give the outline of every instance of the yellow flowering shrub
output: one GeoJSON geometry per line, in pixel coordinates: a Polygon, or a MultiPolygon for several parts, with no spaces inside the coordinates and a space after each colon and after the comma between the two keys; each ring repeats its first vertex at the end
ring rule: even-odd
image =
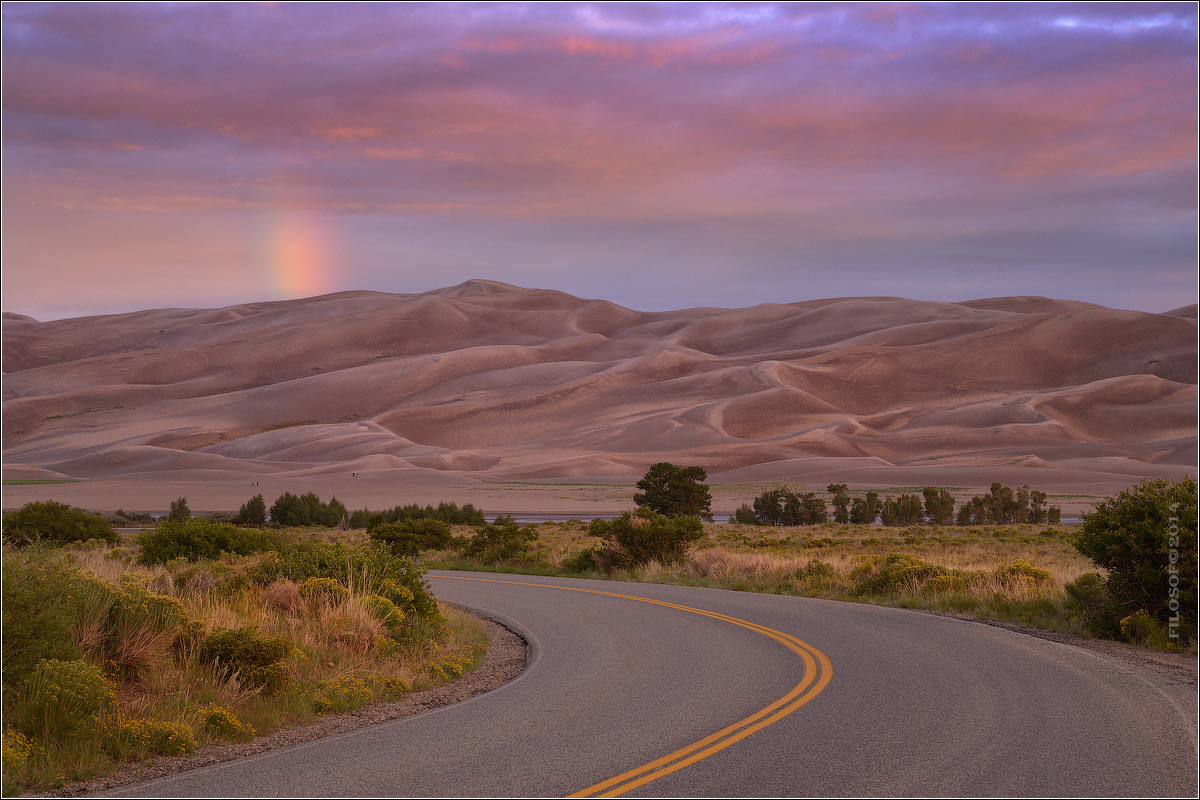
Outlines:
{"type": "Polygon", "coordinates": [[[232,710],[226,707],[211,704],[200,708],[197,713],[204,731],[220,739],[247,742],[253,739],[256,733],[252,726],[239,720],[232,710]]]}
{"type": "Polygon", "coordinates": [[[333,680],[319,682],[317,686],[318,694],[314,701],[314,708],[319,713],[348,711],[366,705],[372,698],[371,689],[360,679],[348,677],[344,677],[333,680]]]}
{"type": "Polygon", "coordinates": [[[143,756],[151,754],[174,755],[187,755],[194,751],[197,745],[192,729],[187,725],[147,719],[121,719],[110,735],[109,749],[118,757],[143,756]]]}
{"type": "Polygon", "coordinates": [[[50,659],[39,663],[25,685],[15,708],[21,732],[40,739],[64,739],[76,734],[99,730],[104,717],[115,711],[117,704],[116,686],[105,677],[100,667],[83,661],[62,661],[50,659]]]}

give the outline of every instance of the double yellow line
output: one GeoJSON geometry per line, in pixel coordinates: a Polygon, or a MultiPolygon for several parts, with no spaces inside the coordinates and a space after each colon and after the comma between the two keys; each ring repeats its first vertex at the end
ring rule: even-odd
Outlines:
{"type": "Polygon", "coordinates": [[[796,637],[765,626],[723,614],[660,600],[597,590],[526,582],[454,576],[436,576],[445,578],[509,584],[590,593],[654,604],[713,618],[749,629],[782,643],[802,659],[805,669],[802,680],[785,695],[752,715],[692,744],[646,764],[572,794],[568,797],[616,797],[686,767],[712,755],[791,714],[819,694],[831,681],[833,670],[829,658],[822,652],[796,637]]]}

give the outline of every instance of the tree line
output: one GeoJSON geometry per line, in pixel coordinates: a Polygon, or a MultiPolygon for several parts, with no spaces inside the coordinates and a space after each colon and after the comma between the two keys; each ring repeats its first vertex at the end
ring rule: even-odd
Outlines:
{"type": "Polygon", "coordinates": [[[988,494],[975,496],[963,502],[955,514],[955,501],[949,490],[937,487],[924,487],[920,494],[903,494],[883,499],[877,490],[867,491],[864,496],[852,497],[846,483],[830,484],[827,489],[831,496],[828,502],[814,492],[805,492],[785,487],[765,491],[748,504],[742,504],[730,518],[730,522],[748,524],[782,526],[816,525],[830,520],[844,524],[873,524],[877,521],[886,526],[897,526],[917,524],[963,525],[1031,523],[1060,523],[1061,507],[1047,505],[1047,493],[1030,489],[1027,484],[1016,490],[995,481],[988,494]]]}

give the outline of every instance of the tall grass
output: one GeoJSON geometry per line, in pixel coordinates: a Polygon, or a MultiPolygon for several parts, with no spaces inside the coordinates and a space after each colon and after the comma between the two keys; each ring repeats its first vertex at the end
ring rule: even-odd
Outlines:
{"type": "Polygon", "coordinates": [[[67,781],[105,772],[122,759],[182,753],[201,745],[259,735],[371,702],[399,699],[406,692],[436,685],[478,665],[486,651],[487,631],[480,621],[451,607],[422,605],[407,588],[390,579],[385,555],[359,559],[357,571],[343,563],[344,583],[323,576],[315,582],[284,577],[259,583],[254,579],[266,554],[189,562],[181,558],[151,567],[137,565],[134,553],[117,546],[82,546],[59,551],[4,551],[6,584],[10,575],[57,576],[41,582],[42,592],[5,592],[5,660],[10,643],[50,635],[63,639],[62,646],[30,648],[28,674],[6,673],[4,795],[54,788],[67,781]],[[278,683],[257,684],[246,670],[214,658],[203,645],[221,631],[245,629],[248,643],[283,638],[278,683]],[[48,627],[49,634],[23,628],[40,620],[33,611],[43,602],[61,610],[62,624],[48,627]],[[46,661],[57,652],[72,660],[46,661]],[[101,705],[75,713],[92,700],[101,705]]]}

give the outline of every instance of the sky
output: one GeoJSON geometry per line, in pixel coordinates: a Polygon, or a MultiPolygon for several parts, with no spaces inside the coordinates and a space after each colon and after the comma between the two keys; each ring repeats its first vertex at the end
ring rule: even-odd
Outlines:
{"type": "Polygon", "coordinates": [[[3,7],[3,310],[44,319],[165,307],[211,307],[356,290],[416,293],[480,278],[607,299],[641,311],[881,295],[951,301],[1010,295],[1041,295],[1158,312],[1197,302],[1197,8],[1195,4],[185,4],[4,3],[3,7]]]}

